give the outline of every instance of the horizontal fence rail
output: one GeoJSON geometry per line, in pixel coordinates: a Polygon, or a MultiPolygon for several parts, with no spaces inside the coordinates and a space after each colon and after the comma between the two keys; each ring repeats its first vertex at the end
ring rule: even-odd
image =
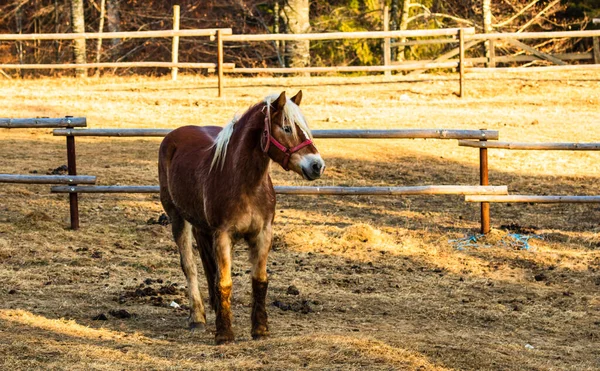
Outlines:
{"type": "Polygon", "coordinates": [[[421,69],[454,68],[458,66],[459,62],[455,61],[449,61],[451,62],[423,63],[419,62],[389,65],[385,66],[344,66],[322,67],[263,67],[241,68],[231,69],[224,72],[235,73],[295,73],[310,72],[314,73],[333,72],[373,72],[396,71],[421,69]]]}
{"type": "MultiPolygon", "coordinates": [[[[268,41],[312,40],[324,40],[347,39],[370,39],[393,38],[428,37],[441,36],[456,36],[461,28],[447,28],[446,29],[414,30],[380,31],[350,32],[309,33],[301,34],[263,34],[241,35],[231,35],[223,37],[223,41],[228,42],[268,41]]],[[[475,28],[465,28],[465,34],[475,34],[475,28]]]]}
{"type": "Polygon", "coordinates": [[[13,174],[0,174],[0,183],[36,184],[96,184],[96,176],[74,175],[35,175],[13,174]]]}
{"type": "Polygon", "coordinates": [[[464,197],[466,202],[482,202],[505,203],[600,203],[600,196],[571,196],[567,195],[563,196],[555,195],[549,195],[545,196],[541,195],[468,195],[464,197]]]}
{"type": "Polygon", "coordinates": [[[600,37],[600,30],[583,30],[581,31],[558,31],[536,32],[524,32],[502,33],[492,33],[468,34],[464,37],[468,40],[510,39],[533,39],[566,38],[595,37],[600,37]]]}
{"type": "MultiPolygon", "coordinates": [[[[344,195],[348,196],[369,195],[377,196],[394,195],[466,195],[470,194],[493,195],[503,195],[508,194],[508,190],[506,186],[471,186],[449,185],[432,185],[428,186],[381,187],[350,187],[328,186],[319,187],[299,186],[274,186],[276,193],[280,194],[295,195],[344,195]]],[[[159,193],[159,186],[56,186],[51,188],[52,193],[159,193]]]]}
{"type": "MultiPolygon", "coordinates": [[[[401,129],[379,130],[343,129],[334,129],[332,130],[312,130],[312,134],[314,138],[358,139],[376,138],[381,139],[480,139],[497,140],[499,137],[499,132],[494,130],[473,130],[451,129],[401,129]]],[[[56,129],[52,132],[54,136],[82,136],[105,137],[164,137],[173,129],[56,129]]]]}
{"type": "Polygon", "coordinates": [[[488,142],[464,140],[458,142],[459,146],[478,148],[490,148],[499,149],[522,150],[559,150],[582,151],[593,151],[600,150],[600,143],[563,143],[559,142],[551,143],[508,142],[488,142]]]}
{"type": "MultiPolygon", "coordinates": [[[[65,69],[88,68],[162,68],[186,68],[209,69],[216,69],[219,65],[216,63],[194,63],[180,62],[176,63],[170,62],[101,62],[97,63],[85,63],[79,64],[75,63],[55,64],[4,64],[0,65],[0,69],[65,69]]],[[[232,70],[236,67],[234,63],[224,63],[222,67],[226,70],[232,70]]]]}
{"type": "Polygon", "coordinates": [[[66,117],[64,118],[19,118],[15,119],[7,118],[0,118],[0,128],[52,128],[75,127],[86,127],[87,122],[85,117],[66,117]]]}
{"type": "Polygon", "coordinates": [[[312,133],[315,138],[381,138],[414,139],[466,139],[467,137],[473,139],[480,139],[497,140],[499,137],[499,132],[494,130],[442,129],[410,129],[376,130],[347,129],[331,130],[313,130],[312,133]]]}
{"type": "Polygon", "coordinates": [[[14,41],[37,40],[65,40],[88,39],[114,39],[148,38],[173,37],[177,36],[184,37],[207,37],[215,36],[219,30],[224,34],[232,34],[232,28],[217,28],[213,29],[202,29],[180,30],[176,31],[172,30],[144,31],[107,32],[73,33],[30,34],[0,34],[0,41],[14,41]]]}
{"type": "Polygon", "coordinates": [[[487,72],[488,73],[501,72],[512,73],[535,72],[542,72],[553,71],[557,72],[562,71],[589,70],[593,70],[600,69],[600,64],[583,64],[581,65],[545,66],[543,67],[500,67],[496,68],[478,67],[470,67],[466,68],[466,72],[475,73],[487,72]]]}
{"type": "Polygon", "coordinates": [[[124,186],[113,185],[109,186],[57,186],[51,187],[51,192],[54,193],[159,193],[159,186],[124,186]]]}

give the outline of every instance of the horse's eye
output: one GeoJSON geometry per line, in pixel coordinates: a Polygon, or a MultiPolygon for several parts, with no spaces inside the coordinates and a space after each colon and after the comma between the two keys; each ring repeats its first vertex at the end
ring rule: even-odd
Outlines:
{"type": "Polygon", "coordinates": [[[283,129],[286,134],[291,134],[292,132],[292,128],[289,126],[284,126],[283,129]]]}

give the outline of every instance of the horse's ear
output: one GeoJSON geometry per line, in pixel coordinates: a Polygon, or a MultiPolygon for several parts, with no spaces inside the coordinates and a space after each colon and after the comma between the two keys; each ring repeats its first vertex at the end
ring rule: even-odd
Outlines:
{"type": "Polygon", "coordinates": [[[295,103],[295,104],[299,106],[301,102],[302,98],[302,90],[300,90],[295,96],[291,98],[291,101],[295,103]]]}
{"type": "Polygon", "coordinates": [[[276,111],[280,111],[283,110],[284,107],[286,102],[286,98],[285,91],[283,91],[277,99],[275,103],[275,107],[276,111]]]}

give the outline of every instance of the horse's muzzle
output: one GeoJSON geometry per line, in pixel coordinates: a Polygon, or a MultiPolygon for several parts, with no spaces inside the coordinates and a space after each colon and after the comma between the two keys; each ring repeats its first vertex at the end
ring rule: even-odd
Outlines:
{"type": "Polygon", "coordinates": [[[325,164],[320,156],[311,156],[310,161],[302,161],[301,167],[304,177],[308,180],[315,180],[321,177],[325,169],[325,164]]]}

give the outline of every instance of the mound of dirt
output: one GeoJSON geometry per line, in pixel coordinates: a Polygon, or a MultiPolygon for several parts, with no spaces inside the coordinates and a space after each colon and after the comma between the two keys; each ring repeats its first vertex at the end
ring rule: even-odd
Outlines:
{"type": "Polygon", "coordinates": [[[370,242],[372,243],[381,241],[381,232],[375,229],[369,225],[363,223],[359,223],[348,227],[344,230],[343,237],[344,240],[352,242],[364,242],[362,243],[370,242]]]}
{"type": "Polygon", "coordinates": [[[169,283],[161,285],[163,281],[162,279],[152,280],[154,279],[147,279],[136,287],[126,288],[124,292],[120,293],[116,300],[121,304],[133,301],[134,302],[148,303],[155,306],[168,306],[169,303],[174,300],[180,301],[186,297],[186,290],[175,283],[169,283]]]}

